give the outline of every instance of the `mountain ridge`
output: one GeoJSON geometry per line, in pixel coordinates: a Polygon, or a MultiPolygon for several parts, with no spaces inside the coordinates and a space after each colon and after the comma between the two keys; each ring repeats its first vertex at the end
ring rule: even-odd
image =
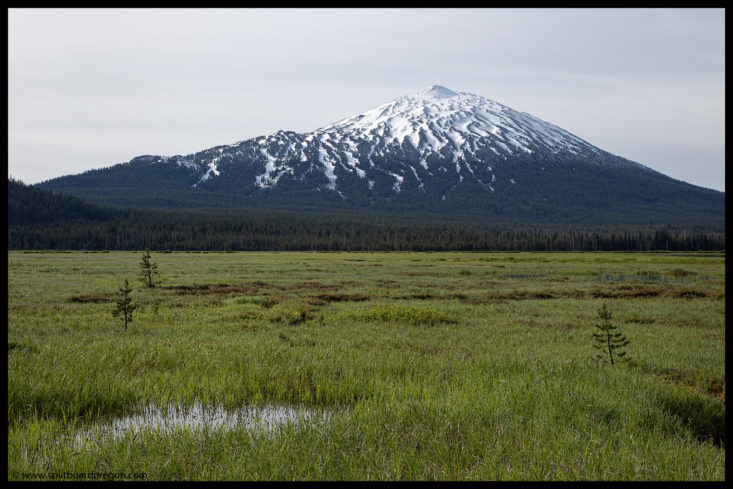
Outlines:
{"type": "Polygon", "coordinates": [[[468,212],[486,217],[497,216],[537,219],[559,216],[572,219],[572,213],[600,207],[613,214],[639,213],[644,219],[661,220],[678,214],[724,218],[724,193],[697,187],[671,178],[641,164],[610,154],[561,128],[481,96],[433,85],[413,95],[400,97],[378,107],[309,132],[281,131],[181,156],[144,155],[111,167],[42,182],[39,186],[114,205],[192,207],[199,205],[241,207],[334,206],[356,207],[393,212],[415,210],[442,213],[468,212]]]}

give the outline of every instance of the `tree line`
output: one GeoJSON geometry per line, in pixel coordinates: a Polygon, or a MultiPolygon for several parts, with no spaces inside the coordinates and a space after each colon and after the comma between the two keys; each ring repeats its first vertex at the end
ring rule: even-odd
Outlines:
{"type": "Polygon", "coordinates": [[[646,251],[655,250],[678,251],[717,251],[725,249],[725,232],[705,229],[682,229],[669,226],[604,228],[581,225],[577,226],[464,220],[428,215],[339,214],[262,211],[195,212],[166,210],[119,209],[94,205],[73,197],[52,193],[9,180],[8,249],[94,250],[217,251],[646,251]]]}
{"type": "Polygon", "coordinates": [[[383,224],[357,220],[335,222],[331,219],[314,216],[297,220],[282,218],[260,223],[257,219],[225,217],[213,220],[205,216],[189,215],[160,220],[125,218],[96,222],[79,219],[23,226],[13,225],[8,227],[8,249],[139,250],[143,249],[181,251],[482,251],[717,251],[725,250],[725,234],[663,229],[650,230],[598,231],[535,228],[523,229],[502,229],[484,225],[415,223],[411,224],[383,224]]]}

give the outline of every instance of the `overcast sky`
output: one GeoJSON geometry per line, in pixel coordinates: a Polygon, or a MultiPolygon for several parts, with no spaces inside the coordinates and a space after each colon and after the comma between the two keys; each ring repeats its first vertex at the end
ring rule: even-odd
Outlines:
{"type": "Polygon", "coordinates": [[[119,163],[143,154],[182,155],[283,130],[311,131],[436,84],[480,95],[557,125],[602,149],[643,164],[672,177],[708,188],[724,190],[725,13],[723,9],[254,9],[8,9],[9,176],[31,183],[119,163]]]}

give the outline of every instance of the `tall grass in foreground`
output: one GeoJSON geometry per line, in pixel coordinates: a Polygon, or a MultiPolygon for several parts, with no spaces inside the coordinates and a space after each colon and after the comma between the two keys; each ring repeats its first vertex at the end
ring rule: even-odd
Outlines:
{"type": "Polygon", "coordinates": [[[260,479],[723,480],[725,463],[724,257],[653,254],[437,254],[260,253],[155,255],[162,281],[157,288],[136,294],[136,319],[125,334],[108,313],[120,272],[136,269],[139,253],[9,255],[8,410],[8,477],[20,480],[24,473],[85,472],[146,473],[150,479],[260,479]],[[81,447],[73,445],[76,431],[152,405],[188,405],[198,402],[235,409],[244,405],[318,406],[329,411],[328,419],[287,426],[269,435],[240,428],[142,432],[81,447]],[[593,362],[593,324],[604,301],[629,338],[633,362],[612,368],[593,362]],[[597,280],[608,275],[638,275],[638,270],[668,274],[677,282],[597,280]]]}

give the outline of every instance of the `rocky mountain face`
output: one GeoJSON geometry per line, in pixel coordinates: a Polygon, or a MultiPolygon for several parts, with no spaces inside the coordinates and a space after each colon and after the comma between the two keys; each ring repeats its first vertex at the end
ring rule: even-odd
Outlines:
{"type": "Polygon", "coordinates": [[[587,220],[658,222],[679,217],[724,219],[724,193],[701,188],[671,179],[636,162],[612,155],[554,125],[480,96],[434,85],[412,96],[403,96],[374,109],[305,134],[285,131],[212,148],[184,156],[140,156],[127,163],[43,182],[39,186],[108,204],[149,207],[180,207],[213,208],[260,207],[310,209],[358,209],[399,212],[429,212],[513,219],[572,221],[587,220]]]}

